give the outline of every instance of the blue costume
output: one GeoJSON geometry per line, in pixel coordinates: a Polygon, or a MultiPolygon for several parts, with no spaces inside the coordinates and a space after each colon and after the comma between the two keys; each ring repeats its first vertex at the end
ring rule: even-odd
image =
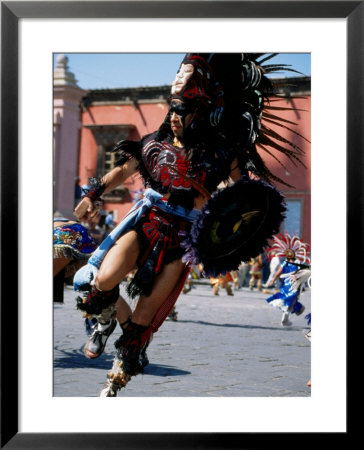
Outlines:
{"type": "MultiPolygon", "coordinates": [[[[292,284],[288,277],[284,277],[283,285],[278,293],[274,294],[266,299],[268,303],[284,312],[289,312],[294,313],[298,315],[303,312],[304,306],[298,301],[300,293],[300,290],[293,289],[292,284]]],[[[288,274],[296,271],[300,268],[297,264],[289,262],[290,261],[286,260],[281,264],[282,270],[282,274],[288,274]]]]}
{"type": "MultiPolygon", "coordinates": [[[[69,224],[65,224],[54,228],[53,233],[53,241],[54,257],[64,257],[79,260],[87,260],[95,249],[96,247],[95,243],[88,233],[85,227],[78,223],[73,223],[69,224]]],[[[53,220],[55,221],[70,221],[67,219],[57,218],[53,220]]]]}
{"type": "Polygon", "coordinates": [[[53,259],[64,258],[69,260],[65,267],[54,276],[53,287],[53,302],[64,302],[64,283],[66,279],[70,279],[81,266],[86,263],[88,259],[97,246],[85,227],[66,218],[55,217],[53,222],[59,225],[53,228],[53,259]]]}

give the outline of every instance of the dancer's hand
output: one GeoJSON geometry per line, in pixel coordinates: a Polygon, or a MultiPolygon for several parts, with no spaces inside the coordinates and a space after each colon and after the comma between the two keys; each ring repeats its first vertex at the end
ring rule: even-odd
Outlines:
{"type": "Polygon", "coordinates": [[[73,213],[75,217],[80,220],[86,221],[95,217],[95,216],[98,212],[97,208],[89,197],[83,197],[82,199],[76,207],[73,213]]]}

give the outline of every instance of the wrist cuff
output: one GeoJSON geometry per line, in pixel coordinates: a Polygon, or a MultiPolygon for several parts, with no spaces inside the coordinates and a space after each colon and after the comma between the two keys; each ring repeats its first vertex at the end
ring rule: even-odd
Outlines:
{"type": "Polygon", "coordinates": [[[89,184],[90,188],[86,190],[85,188],[84,193],[85,194],[81,197],[87,197],[94,201],[100,198],[103,193],[105,189],[105,186],[101,183],[100,179],[94,178],[89,178],[89,184]]]}

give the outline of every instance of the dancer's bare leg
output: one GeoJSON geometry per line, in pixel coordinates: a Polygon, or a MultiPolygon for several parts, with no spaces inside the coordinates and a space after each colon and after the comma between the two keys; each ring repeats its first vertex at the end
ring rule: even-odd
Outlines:
{"type": "MultiPolygon", "coordinates": [[[[137,234],[132,230],[118,239],[115,245],[109,251],[102,263],[94,285],[103,295],[117,287],[129,272],[134,269],[139,252],[139,246],[137,234]]],[[[100,314],[96,316],[98,323],[92,334],[84,347],[84,352],[87,357],[93,359],[99,357],[103,351],[108,338],[115,328],[116,324],[115,320],[111,320],[115,317],[115,309],[117,318],[121,324],[131,316],[131,309],[125,300],[120,295],[116,303],[112,303],[106,308],[104,308],[100,314]]]]}
{"type": "Polygon", "coordinates": [[[178,282],[186,266],[181,260],[177,260],[166,265],[161,274],[157,277],[151,295],[147,296],[141,296],[137,303],[132,316],[132,321],[140,325],[146,326],[150,325],[151,322],[156,313],[166,298],[172,291],[178,282]]]}
{"type": "Polygon", "coordinates": [[[125,300],[123,297],[119,296],[119,298],[115,306],[116,310],[116,316],[119,322],[119,323],[123,323],[128,318],[132,315],[132,311],[129,305],[125,300]]]}
{"type": "Polygon", "coordinates": [[[137,233],[133,230],[120,237],[112,248],[107,253],[100,267],[95,284],[98,289],[105,291],[111,290],[123,280],[127,274],[133,270],[136,266],[136,262],[139,254],[139,245],[137,233]]]}
{"type": "Polygon", "coordinates": [[[115,397],[119,389],[126,386],[132,376],[138,374],[144,366],[140,360],[141,350],[136,344],[140,338],[142,333],[146,331],[157,311],[178,282],[185,268],[185,264],[178,260],[166,265],[161,274],[156,278],[151,296],[141,296],[137,303],[132,316],[132,321],[125,326],[122,337],[115,344],[121,353],[115,356],[114,362],[105,384],[100,393],[100,397],[115,397]]]}
{"type": "MultiPolygon", "coordinates": [[[[136,267],[136,264],[139,253],[139,243],[137,233],[134,231],[130,231],[118,239],[116,243],[109,251],[102,262],[95,284],[96,288],[102,291],[107,291],[112,289],[119,284],[126,276],[130,272],[136,267]]],[[[127,302],[120,296],[116,304],[117,316],[119,322],[122,323],[131,315],[131,309],[127,302]]]]}

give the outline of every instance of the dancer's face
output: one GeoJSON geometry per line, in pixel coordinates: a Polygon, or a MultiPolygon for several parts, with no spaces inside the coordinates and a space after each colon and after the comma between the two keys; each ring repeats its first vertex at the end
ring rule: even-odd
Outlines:
{"type": "Polygon", "coordinates": [[[191,122],[193,117],[193,113],[189,111],[187,105],[183,102],[179,100],[173,100],[170,107],[170,114],[171,112],[170,120],[171,128],[174,135],[178,138],[183,138],[184,130],[191,122]]]}
{"type": "Polygon", "coordinates": [[[287,249],[285,253],[286,258],[289,260],[294,260],[295,258],[295,252],[291,249],[287,249]]]}

